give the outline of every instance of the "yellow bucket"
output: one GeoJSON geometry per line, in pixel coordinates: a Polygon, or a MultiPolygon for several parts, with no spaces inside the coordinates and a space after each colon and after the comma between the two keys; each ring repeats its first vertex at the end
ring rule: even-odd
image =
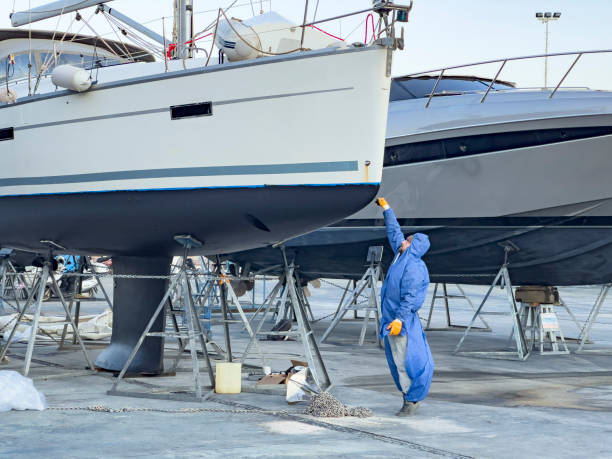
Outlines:
{"type": "Polygon", "coordinates": [[[221,394],[237,394],[241,392],[241,363],[227,362],[218,362],[216,365],[216,377],[215,392],[221,394]]]}

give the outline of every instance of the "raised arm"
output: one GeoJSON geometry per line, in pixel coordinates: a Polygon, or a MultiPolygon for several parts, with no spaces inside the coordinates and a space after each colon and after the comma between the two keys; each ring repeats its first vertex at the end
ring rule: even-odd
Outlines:
{"type": "Polygon", "coordinates": [[[383,213],[387,231],[387,235],[394,254],[398,251],[405,239],[394,213],[384,197],[379,197],[376,201],[377,205],[383,208],[384,212],[383,213]]]}
{"type": "Polygon", "coordinates": [[[390,208],[383,211],[389,242],[395,254],[400,247],[405,238],[401,230],[400,226],[392,209],[390,208]]]}

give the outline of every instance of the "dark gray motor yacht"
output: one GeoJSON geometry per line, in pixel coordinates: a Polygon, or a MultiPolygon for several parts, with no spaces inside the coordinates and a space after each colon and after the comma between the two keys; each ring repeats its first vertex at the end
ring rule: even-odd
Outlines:
{"type": "MultiPolygon", "coordinates": [[[[378,195],[386,197],[393,208],[405,233],[423,232],[429,235],[432,246],[425,258],[433,281],[480,284],[489,284],[503,261],[504,251],[500,244],[510,239],[520,250],[510,255],[510,273],[514,284],[578,285],[612,283],[612,92],[578,88],[518,89],[512,84],[473,77],[437,75],[395,78],[392,84],[382,185],[378,195]]],[[[289,241],[285,246],[299,265],[303,277],[358,278],[363,274],[368,246],[387,245],[381,210],[373,203],[352,216],[325,228],[289,241]]],[[[258,268],[272,267],[280,261],[278,250],[264,248],[232,255],[232,260],[258,268]]],[[[388,248],[384,254],[384,262],[389,264],[392,254],[388,248]]]]}

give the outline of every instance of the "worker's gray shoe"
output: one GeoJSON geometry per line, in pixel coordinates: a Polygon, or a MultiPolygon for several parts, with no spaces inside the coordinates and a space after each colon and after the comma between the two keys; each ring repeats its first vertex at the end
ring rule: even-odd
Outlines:
{"type": "Polygon", "coordinates": [[[414,415],[417,410],[418,406],[418,402],[414,402],[408,401],[404,399],[404,403],[403,406],[397,414],[396,412],[396,416],[402,417],[406,417],[414,415]]]}

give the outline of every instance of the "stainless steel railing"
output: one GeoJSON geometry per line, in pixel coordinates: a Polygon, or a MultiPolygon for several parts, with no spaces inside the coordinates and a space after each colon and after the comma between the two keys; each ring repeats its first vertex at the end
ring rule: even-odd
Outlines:
{"type": "Polygon", "coordinates": [[[583,55],[612,53],[612,49],[605,50],[594,50],[554,53],[523,56],[483,61],[474,63],[451,66],[405,75],[407,77],[415,77],[439,72],[438,77],[430,94],[426,103],[426,108],[429,107],[432,99],[436,94],[436,90],[445,72],[456,69],[465,68],[489,64],[502,63],[491,81],[480,102],[484,103],[501,73],[507,63],[512,61],[527,60],[546,57],[571,56],[577,56],[554,88],[549,96],[550,99],[555,95],[562,84],[583,55]]]}

